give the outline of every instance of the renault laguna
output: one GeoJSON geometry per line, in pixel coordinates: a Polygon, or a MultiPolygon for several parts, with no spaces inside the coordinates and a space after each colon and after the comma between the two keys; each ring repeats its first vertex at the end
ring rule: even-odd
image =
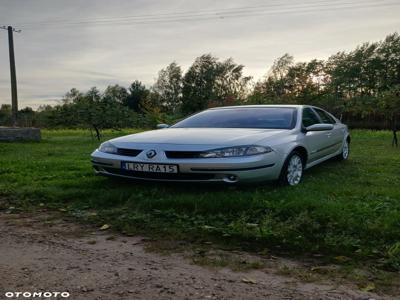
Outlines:
{"type": "Polygon", "coordinates": [[[91,160],[96,173],[102,175],[162,181],[209,182],[223,182],[230,183],[255,182],[276,180],[283,184],[294,186],[300,183],[304,170],[335,157],[345,161],[349,156],[350,136],[347,126],[331,114],[319,108],[305,105],[248,105],[214,108],[208,109],[182,120],[171,126],[160,124],[159,129],[120,137],[104,142],[91,154],[91,160]]]}

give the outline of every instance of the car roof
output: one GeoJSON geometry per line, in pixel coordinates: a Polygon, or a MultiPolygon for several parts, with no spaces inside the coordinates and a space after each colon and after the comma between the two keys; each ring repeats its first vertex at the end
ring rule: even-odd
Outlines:
{"type": "Polygon", "coordinates": [[[245,108],[265,108],[269,107],[284,108],[296,108],[311,107],[308,105],[291,105],[285,104],[279,105],[281,104],[277,104],[273,105],[246,105],[228,106],[218,107],[210,108],[210,110],[226,109],[245,108]]]}

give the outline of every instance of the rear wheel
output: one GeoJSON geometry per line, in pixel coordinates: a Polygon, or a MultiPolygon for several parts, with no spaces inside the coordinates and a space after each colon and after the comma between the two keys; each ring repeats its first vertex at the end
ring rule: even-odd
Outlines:
{"type": "Polygon", "coordinates": [[[343,142],[342,151],[336,158],[340,160],[347,160],[349,158],[350,150],[350,145],[348,139],[347,139],[343,142]]]}
{"type": "Polygon", "coordinates": [[[301,180],[303,175],[304,164],[302,155],[296,151],[295,151],[290,154],[286,160],[281,172],[280,179],[280,183],[284,185],[287,185],[294,186],[300,183],[301,180]]]}

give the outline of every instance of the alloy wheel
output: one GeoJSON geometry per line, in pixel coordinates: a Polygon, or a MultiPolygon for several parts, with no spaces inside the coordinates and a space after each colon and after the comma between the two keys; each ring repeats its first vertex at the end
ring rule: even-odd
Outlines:
{"type": "Polygon", "coordinates": [[[347,140],[345,140],[343,144],[342,153],[342,157],[344,160],[348,159],[349,155],[349,145],[347,140]]]}
{"type": "Polygon", "coordinates": [[[293,186],[298,184],[301,180],[303,172],[303,165],[302,160],[297,154],[293,154],[295,155],[292,155],[288,163],[287,172],[287,181],[289,185],[293,186]]]}

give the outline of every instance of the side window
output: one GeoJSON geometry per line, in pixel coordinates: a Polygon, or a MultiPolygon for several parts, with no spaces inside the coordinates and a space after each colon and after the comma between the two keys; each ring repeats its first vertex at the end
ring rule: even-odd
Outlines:
{"type": "Polygon", "coordinates": [[[335,124],[336,122],[329,114],[324,111],[320,109],[315,109],[315,110],[318,114],[323,122],[329,124],[335,124]]]}
{"type": "Polygon", "coordinates": [[[320,121],[317,116],[313,111],[312,109],[308,108],[304,108],[303,110],[302,119],[302,123],[304,127],[307,127],[316,124],[320,123],[320,121]]]}

